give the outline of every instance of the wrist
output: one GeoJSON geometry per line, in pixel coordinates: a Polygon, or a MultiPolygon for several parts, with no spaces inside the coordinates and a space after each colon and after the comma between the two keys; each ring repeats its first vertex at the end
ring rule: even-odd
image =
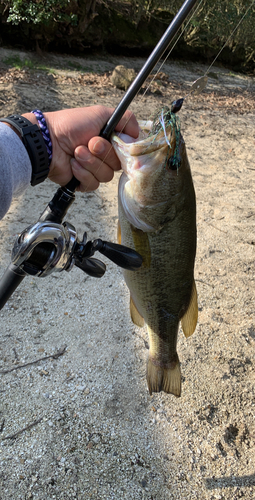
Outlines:
{"type": "Polygon", "coordinates": [[[49,161],[48,166],[50,167],[51,162],[52,158],[52,143],[50,133],[46,119],[45,115],[40,111],[40,110],[36,109],[30,112],[31,116],[32,115],[33,119],[35,119],[38,127],[39,127],[41,133],[46,147],[49,161]]]}
{"type": "MultiPolygon", "coordinates": [[[[27,113],[20,115],[25,118],[31,122],[31,124],[36,125],[37,125],[39,129],[39,127],[38,122],[35,116],[36,115],[34,115],[30,113],[27,113]]],[[[22,142],[22,134],[11,124],[4,121],[4,118],[2,121],[10,128],[16,133],[21,140],[22,142]]]]}
{"type": "Polygon", "coordinates": [[[39,129],[39,126],[36,116],[31,112],[28,113],[25,113],[20,116],[22,116],[26,118],[28,120],[34,125],[37,125],[39,129]]]}
{"type": "Polygon", "coordinates": [[[37,124],[30,121],[30,115],[28,120],[27,116],[12,115],[0,120],[11,127],[20,138],[26,149],[32,165],[32,173],[31,184],[34,186],[46,179],[49,172],[49,159],[45,143],[43,137],[37,124]]]}

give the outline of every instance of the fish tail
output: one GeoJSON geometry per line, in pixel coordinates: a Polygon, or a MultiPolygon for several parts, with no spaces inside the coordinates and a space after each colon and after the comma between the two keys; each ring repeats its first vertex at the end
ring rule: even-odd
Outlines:
{"type": "Polygon", "coordinates": [[[158,392],[162,391],[173,394],[178,397],[181,395],[181,373],[179,360],[177,355],[175,356],[177,357],[176,361],[171,363],[171,366],[162,366],[157,363],[150,358],[148,359],[147,368],[147,382],[150,395],[154,392],[158,392]]]}

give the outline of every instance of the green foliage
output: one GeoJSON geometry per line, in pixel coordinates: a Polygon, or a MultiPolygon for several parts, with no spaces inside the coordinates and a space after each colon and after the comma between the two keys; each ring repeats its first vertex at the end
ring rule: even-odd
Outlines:
{"type": "Polygon", "coordinates": [[[229,0],[206,0],[201,5],[191,21],[191,26],[195,28],[197,33],[205,32],[207,39],[210,43],[214,43],[217,40],[227,40],[232,33],[234,34],[230,39],[235,40],[240,39],[240,34],[242,38],[242,41],[247,34],[247,29],[254,41],[254,29],[255,11],[255,7],[250,5],[252,5],[250,0],[238,0],[230,2],[229,0]],[[250,8],[240,25],[240,30],[238,29],[233,33],[249,6],[250,8]]]}
{"type": "Polygon", "coordinates": [[[38,0],[34,1],[18,0],[9,0],[8,4],[9,8],[9,15],[7,21],[17,25],[22,22],[37,24],[48,24],[53,21],[58,23],[67,22],[71,23],[73,25],[77,24],[77,15],[72,12],[67,12],[70,4],[70,0],[38,0]]]}
{"type": "Polygon", "coordinates": [[[5,58],[3,61],[3,63],[9,66],[13,67],[17,69],[22,69],[25,67],[30,68],[28,69],[33,69],[33,65],[32,61],[27,59],[23,60],[17,55],[16,55],[5,58]]]}
{"type": "Polygon", "coordinates": [[[254,62],[255,46],[254,28],[255,22],[255,7],[250,0],[236,0],[232,1],[226,0],[204,0],[193,17],[190,24],[185,33],[185,40],[190,46],[200,48],[202,54],[216,54],[224,47],[224,51],[221,57],[225,54],[226,62],[242,59],[246,64],[253,59],[254,62]]]}
{"type": "Polygon", "coordinates": [[[8,66],[21,70],[21,69],[25,69],[36,70],[45,71],[48,73],[55,73],[54,69],[44,65],[38,64],[38,62],[25,58],[26,59],[21,59],[19,55],[14,55],[3,59],[3,61],[2,62],[8,66]]]}
{"type": "MultiPolygon", "coordinates": [[[[35,40],[37,45],[53,43],[56,48],[60,47],[81,48],[88,46],[102,47],[113,46],[152,49],[174,16],[182,5],[184,0],[36,0],[32,1],[24,0],[0,0],[0,24],[2,15],[2,26],[6,26],[6,21],[11,25],[17,25],[24,37],[30,37],[35,40]]],[[[233,67],[236,63],[254,69],[255,61],[255,38],[254,34],[255,18],[255,4],[250,0],[197,0],[190,21],[186,20],[183,26],[185,29],[177,47],[187,54],[198,54],[211,62],[224,45],[220,57],[222,61],[231,63],[233,67]]]]}
{"type": "MultiPolygon", "coordinates": [[[[235,60],[238,62],[243,61],[245,65],[250,64],[254,67],[255,57],[255,38],[254,34],[255,16],[255,6],[251,0],[203,0],[195,5],[191,19],[185,22],[186,28],[182,38],[189,47],[194,51],[199,51],[200,55],[209,58],[217,54],[226,43],[224,50],[221,55],[221,59],[234,64],[235,60]]],[[[157,16],[162,12],[161,21],[165,17],[166,24],[170,23],[166,16],[166,12],[170,13],[172,17],[176,14],[182,5],[184,0],[130,0],[134,15],[133,20],[137,25],[143,16],[149,18],[157,16]]]]}

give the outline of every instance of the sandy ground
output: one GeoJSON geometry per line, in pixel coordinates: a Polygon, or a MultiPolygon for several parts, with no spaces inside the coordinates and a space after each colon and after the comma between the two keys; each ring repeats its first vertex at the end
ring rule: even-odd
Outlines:
{"type": "MultiPolygon", "coordinates": [[[[106,274],[100,281],[87,276],[77,269],[42,279],[27,277],[0,313],[1,384],[0,439],[0,498],[7,500],[26,499],[46,500],[53,499],[144,499],[148,500],[193,499],[255,499],[254,347],[255,343],[254,302],[255,186],[254,78],[236,74],[214,65],[207,89],[201,96],[187,99],[179,115],[191,165],[197,198],[198,247],[195,274],[199,298],[199,323],[193,336],[187,341],[180,330],[178,343],[183,379],[181,399],[163,393],[149,396],[145,376],[148,341],[145,329],[138,330],[131,322],[128,309],[129,297],[120,269],[108,261],[106,274]]],[[[53,56],[47,59],[47,64],[57,68],[54,74],[8,69],[3,62],[11,52],[0,49],[0,96],[1,116],[16,112],[24,112],[36,107],[45,110],[100,103],[116,106],[124,93],[110,85],[109,72],[120,62],[139,70],[144,61],[112,58],[93,60],[53,56]],[[90,72],[66,71],[70,61],[90,72]]],[[[96,193],[78,195],[66,219],[76,227],[80,237],[86,229],[90,239],[99,238],[115,241],[117,214],[117,176],[111,184],[102,185],[96,193]]],[[[131,107],[139,118],[147,119],[154,109],[184,95],[189,85],[208,68],[198,64],[180,64],[167,62],[147,95],[138,97],[131,107]]],[[[1,274],[8,264],[13,243],[18,233],[36,220],[57,188],[48,181],[42,185],[29,189],[15,201],[0,226],[1,274]]]]}

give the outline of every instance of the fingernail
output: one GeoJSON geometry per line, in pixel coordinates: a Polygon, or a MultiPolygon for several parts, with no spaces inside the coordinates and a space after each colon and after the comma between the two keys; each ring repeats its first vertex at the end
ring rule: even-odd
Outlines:
{"type": "Polygon", "coordinates": [[[91,157],[91,153],[89,151],[85,150],[82,151],[78,153],[80,154],[76,154],[76,158],[82,161],[88,161],[91,157]]]}
{"type": "Polygon", "coordinates": [[[104,143],[100,140],[98,140],[95,144],[93,148],[93,152],[97,155],[102,155],[105,151],[105,147],[104,143]]]}

